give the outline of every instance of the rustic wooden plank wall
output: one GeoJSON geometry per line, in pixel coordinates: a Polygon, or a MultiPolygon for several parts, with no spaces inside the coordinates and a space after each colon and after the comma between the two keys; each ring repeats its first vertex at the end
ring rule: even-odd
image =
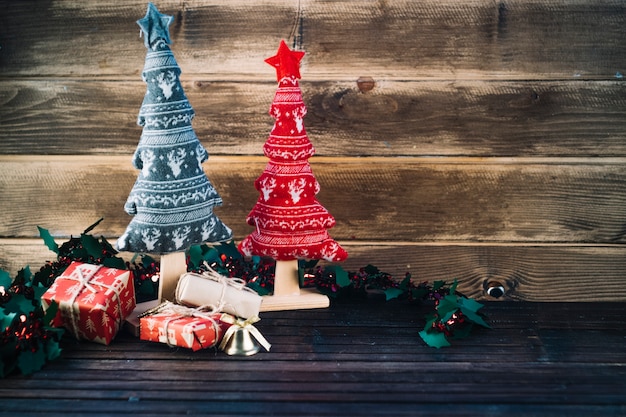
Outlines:
{"type": "MultiPolygon", "coordinates": [[[[302,90],[309,112],[304,122],[318,155],[310,160],[322,188],[318,198],[338,220],[331,234],[351,251],[345,267],[352,270],[370,263],[401,277],[408,271],[418,280],[459,279],[466,295],[488,299],[484,288],[494,280],[504,285],[507,299],[554,301],[626,300],[626,85],[622,78],[626,71],[626,4],[619,0],[479,0],[331,1],[295,0],[200,0],[192,2],[155,1],[161,11],[176,17],[171,29],[174,53],[181,68],[184,88],[197,114],[193,127],[212,156],[204,167],[226,203],[217,212],[241,240],[250,231],[244,219],[257,197],[253,182],[267,161],[260,151],[274,120],[267,114],[276,86],[274,69],[262,61],[275,53],[280,38],[307,52],[302,64],[302,90]]],[[[102,216],[106,220],[94,231],[113,239],[121,234],[129,220],[122,207],[137,175],[129,162],[142,130],[134,123],[146,87],[140,77],[146,53],[135,21],[145,15],[145,1],[4,1],[0,5],[0,267],[13,273],[28,263],[34,268],[53,256],[37,238],[37,225],[47,228],[60,240],[79,232],[102,216]]]]}

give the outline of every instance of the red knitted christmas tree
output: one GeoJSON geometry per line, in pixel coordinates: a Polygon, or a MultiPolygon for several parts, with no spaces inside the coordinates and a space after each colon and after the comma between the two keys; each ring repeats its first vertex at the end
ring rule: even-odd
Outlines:
{"type": "Polygon", "coordinates": [[[281,41],[277,54],[265,61],[276,68],[279,85],[269,113],[277,120],[263,148],[265,155],[270,159],[263,172],[254,183],[260,194],[256,204],[247,217],[247,222],[256,229],[240,243],[239,250],[245,255],[267,256],[276,260],[276,277],[273,296],[279,299],[277,307],[270,304],[276,302],[267,299],[263,301],[262,310],[323,307],[329,304],[326,298],[321,302],[310,296],[321,294],[300,293],[298,286],[297,259],[322,259],[333,262],[344,261],[348,254],[326,231],[335,225],[335,218],[315,199],[320,187],[312,172],[308,160],[316,151],[307,136],[303,122],[306,111],[298,81],[300,77],[299,66],[304,52],[290,50],[285,42],[281,41]],[[311,304],[307,303],[306,298],[313,298],[311,304]],[[284,297],[292,299],[285,301],[284,297]]]}
{"type": "Polygon", "coordinates": [[[255,182],[255,187],[260,193],[259,199],[247,218],[248,223],[257,229],[239,244],[240,251],[246,255],[268,256],[278,260],[309,259],[324,259],[332,262],[343,261],[347,256],[346,251],[328,235],[327,230],[336,224],[330,213],[315,199],[320,187],[312,172],[308,160],[315,152],[304,128],[303,119],[306,111],[298,81],[300,77],[299,63],[305,52],[291,51],[283,40],[276,55],[267,59],[268,63],[276,68],[279,85],[269,112],[277,120],[263,148],[265,154],[270,160],[261,176],[255,182]]]}

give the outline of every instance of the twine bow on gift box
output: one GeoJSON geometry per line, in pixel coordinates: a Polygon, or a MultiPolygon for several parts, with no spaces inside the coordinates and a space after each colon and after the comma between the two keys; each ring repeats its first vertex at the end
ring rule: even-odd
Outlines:
{"type": "Polygon", "coordinates": [[[216,312],[222,311],[226,303],[226,292],[229,287],[239,291],[248,292],[257,296],[257,292],[246,286],[246,282],[243,279],[234,277],[230,278],[220,274],[205,263],[206,270],[201,273],[193,274],[199,277],[214,281],[222,284],[221,291],[217,304],[217,305],[208,304],[207,306],[211,307],[216,312]]]}
{"type": "Polygon", "coordinates": [[[215,319],[215,313],[209,306],[201,306],[196,308],[192,308],[175,304],[167,301],[158,306],[139,315],[139,318],[155,314],[169,314],[172,316],[164,321],[164,335],[166,344],[171,347],[177,346],[169,341],[169,324],[174,321],[188,317],[195,317],[204,319],[210,322],[213,327],[216,336],[214,342],[209,346],[203,346],[202,341],[196,338],[199,344],[204,348],[214,347],[219,341],[219,333],[221,329],[218,322],[215,319]]]}
{"type": "MultiPolygon", "coordinates": [[[[221,321],[231,324],[224,335],[219,347],[223,351],[229,351],[228,347],[231,346],[236,335],[241,335],[247,333],[257,341],[266,351],[270,350],[271,345],[253,324],[261,320],[257,315],[244,319],[228,314],[222,314],[221,321]]],[[[229,278],[222,275],[217,272],[205,263],[206,271],[199,275],[200,277],[218,282],[222,284],[217,306],[214,306],[214,311],[219,312],[226,306],[226,292],[228,288],[233,288],[239,291],[249,292],[255,295],[259,295],[255,291],[246,286],[246,281],[239,278],[229,278]]],[[[231,353],[228,354],[248,354],[243,352],[231,353]]],[[[244,338],[248,337],[245,334],[244,338]]]]}
{"type": "Polygon", "coordinates": [[[166,312],[183,317],[195,316],[207,318],[216,327],[215,319],[230,325],[221,339],[219,349],[230,355],[251,355],[257,352],[260,344],[269,352],[271,345],[253,325],[260,320],[258,316],[260,306],[262,299],[255,291],[248,287],[243,279],[223,276],[205,264],[207,269],[201,273],[187,273],[182,275],[178,283],[175,294],[175,303],[167,302],[141,315],[141,317],[157,313],[166,312]]]}
{"type": "MultiPolygon", "coordinates": [[[[72,274],[67,276],[62,276],[63,279],[76,281],[80,284],[76,286],[71,298],[67,303],[62,301],[58,304],[61,311],[70,315],[71,326],[71,330],[76,339],[80,339],[79,318],[80,312],[78,307],[74,310],[74,304],[79,295],[86,289],[94,294],[99,291],[91,285],[91,281],[96,275],[102,266],[98,265],[94,266],[88,275],[84,275],[80,264],[74,270],[77,276],[72,274]]],[[[117,319],[118,329],[122,324],[122,309],[120,292],[115,286],[105,284],[101,282],[93,282],[98,286],[114,292],[118,307],[119,315],[117,319]]]]}
{"type": "Polygon", "coordinates": [[[262,299],[256,291],[246,286],[246,282],[242,279],[223,276],[205,264],[207,270],[201,273],[189,272],[181,276],[175,292],[175,303],[192,307],[203,306],[209,307],[213,312],[223,312],[246,319],[259,314],[262,299]]]}
{"type": "MultiPolygon", "coordinates": [[[[219,346],[220,350],[224,351],[235,334],[239,331],[248,332],[260,344],[269,352],[270,344],[253,324],[259,321],[259,317],[255,316],[245,320],[233,316],[227,313],[220,312],[212,309],[212,307],[207,305],[193,308],[180,305],[167,301],[137,316],[140,318],[150,316],[156,314],[169,314],[172,316],[163,322],[164,329],[165,341],[168,346],[172,347],[176,346],[170,342],[168,327],[170,323],[176,320],[187,317],[196,317],[205,319],[209,321],[213,327],[216,335],[214,342],[209,346],[202,346],[208,348],[216,346],[220,340],[219,333],[222,329],[219,325],[218,320],[231,325],[225,333],[219,346]]],[[[198,339],[198,343],[203,344],[198,339]]]]}

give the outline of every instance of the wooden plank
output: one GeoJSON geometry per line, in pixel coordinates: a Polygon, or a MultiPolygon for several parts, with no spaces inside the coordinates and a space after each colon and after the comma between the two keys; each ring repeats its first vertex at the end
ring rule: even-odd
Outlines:
{"type": "MultiPolygon", "coordinates": [[[[566,404],[567,398],[562,397],[557,402],[549,404],[509,404],[505,397],[488,396],[484,403],[477,403],[465,394],[452,407],[447,401],[445,406],[423,396],[413,397],[413,401],[399,401],[391,405],[382,401],[352,402],[344,395],[342,401],[328,402],[327,398],[323,399],[303,398],[299,400],[292,397],[286,400],[240,401],[241,395],[237,399],[227,398],[216,401],[203,400],[201,393],[197,393],[198,399],[193,401],[177,401],[173,399],[163,399],[143,402],[131,393],[120,393],[127,395],[122,399],[105,401],[99,400],[45,400],[45,405],[37,401],[25,407],[17,406],[21,401],[14,401],[4,409],[8,417],[25,410],[34,414],[44,412],[49,416],[62,416],[72,413],[87,414],[99,410],[108,415],[138,414],[156,416],[162,414],[203,414],[210,410],[213,416],[223,417],[232,415],[247,416],[275,416],[278,409],[282,415],[315,416],[340,416],[344,415],[357,416],[389,416],[389,409],[393,410],[395,416],[429,416],[441,414],[452,416],[460,416],[493,414],[495,409],[500,414],[515,417],[531,415],[563,415],[584,417],[618,415],[626,411],[623,406],[612,404],[566,404]],[[487,404],[487,401],[499,404],[496,406],[487,404]],[[124,404],[123,401],[134,404],[124,404]]],[[[540,403],[544,395],[537,399],[540,403]]]]}
{"type": "Polygon", "coordinates": [[[623,414],[625,379],[623,350],[607,348],[606,342],[616,343],[625,336],[622,317],[624,303],[489,303],[486,307],[495,323],[510,323],[506,326],[474,332],[469,339],[456,340],[452,348],[436,349],[425,346],[416,333],[424,321],[416,318],[426,310],[404,302],[370,303],[353,299],[343,303],[335,303],[329,309],[265,313],[257,327],[272,340],[280,334],[286,341],[282,351],[263,352],[251,357],[232,357],[209,350],[172,349],[164,344],[145,342],[121,333],[110,346],[106,346],[64,338],[62,358],[47,364],[43,371],[27,377],[14,376],[0,380],[0,395],[6,405],[0,412],[8,415],[45,412],[52,416],[76,413],[107,414],[132,413],[145,415],[205,413],[209,411],[214,415],[405,415],[555,415],[594,416],[623,414]],[[589,312],[607,327],[591,331],[584,320],[589,312]],[[567,319],[546,334],[543,329],[553,326],[552,318],[565,312],[567,319]],[[413,349],[402,354],[384,354],[385,349],[393,351],[398,342],[413,349]],[[414,331],[399,332],[389,339],[375,336],[400,328],[414,331]],[[500,338],[517,347],[485,343],[500,338]],[[293,338],[287,341],[293,332],[310,335],[308,339],[293,338]],[[338,344],[329,334],[347,341],[338,344]]]}
{"type": "MultiPolygon", "coordinates": [[[[454,0],[443,0],[379,2],[350,0],[329,2],[313,1],[284,2],[279,0],[231,1],[204,0],[191,3],[169,0],[158,3],[162,12],[175,16],[171,29],[175,53],[184,71],[191,73],[212,73],[227,77],[256,74],[273,75],[273,71],[262,60],[274,53],[282,37],[308,51],[302,66],[309,77],[355,78],[362,75],[403,78],[426,77],[446,78],[501,77],[522,79],[596,77],[610,79],[626,68],[626,46],[621,42],[626,21],[626,6],[619,0],[598,0],[590,2],[570,2],[557,0],[511,1],[472,0],[461,3],[454,0]]],[[[0,1],[3,55],[0,75],[57,76],[61,75],[92,76],[135,75],[141,70],[145,50],[135,21],[145,15],[145,1],[116,2],[112,1],[86,2],[71,0],[50,2],[44,5],[31,0],[18,2],[0,1]]]]}
{"type": "Polygon", "coordinates": [[[305,15],[303,36],[311,67],[324,63],[326,72],[341,74],[348,68],[358,71],[362,75],[412,78],[416,76],[447,78],[501,77],[526,79],[538,77],[563,78],[603,75],[612,78],[616,74],[614,69],[602,68],[604,64],[622,62],[617,66],[624,68],[624,59],[607,59],[613,54],[626,18],[624,4],[614,1],[575,2],[557,1],[506,1],[497,2],[478,0],[460,3],[454,0],[418,2],[407,0],[390,3],[370,2],[366,5],[359,1],[324,3],[316,2],[304,10],[305,15]],[[594,62],[592,57],[597,51],[599,60],[594,62]]]}
{"type": "MultiPolygon", "coordinates": [[[[265,402],[269,401],[286,402],[293,401],[295,396],[292,392],[297,392],[300,400],[311,401],[323,401],[329,398],[337,398],[336,392],[341,391],[355,403],[384,403],[394,386],[378,391],[341,390],[338,384],[321,384],[325,389],[319,392],[309,384],[296,384],[289,389],[272,383],[276,392],[260,392],[253,389],[245,390],[245,401],[265,402]]],[[[84,401],[115,401],[121,395],[129,397],[134,395],[147,402],[160,403],[171,391],[167,389],[146,388],[132,391],[116,389],[106,390],[97,389],[86,391],[55,389],[46,390],[42,398],[50,401],[73,400],[79,397],[84,401]]],[[[395,400],[401,403],[426,401],[431,395],[455,395],[458,401],[470,401],[475,393],[466,393],[467,383],[450,384],[430,388],[428,394],[423,393],[426,384],[405,384],[402,390],[393,391],[395,400]]],[[[537,387],[519,387],[518,395],[530,394],[534,396],[533,400],[554,404],[565,402],[569,404],[585,404],[589,398],[579,396],[589,389],[588,385],[581,384],[569,389],[568,394],[554,395],[563,384],[541,384],[544,391],[537,394],[537,387]]],[[[224,392],[210,389],[210,384],[202,398],[203,402],[241,400],[242,394],[234,389],[224,392]]],[[[601,393],[597,394],[596,401],[603,404],[611,404],[617,402],[621,392],[613,386],[609,386],[601,393]]],[[[491,400],[503,399],[510,394],[505,386],[486,383],[484,388],[489,391],[491,400]]],[[[177,391],[176,401],[182,403],[198,401],[198,388],[187,391],[181,390],[177,391]]],[[[16,390],[7,390],[6,395],[15,398],[29,398],[16,390]]]]}
{"type": "MultiPolygon", "coordinates": [[[[56,80],[20,81],[8,80],[0,83],[0,116],[3,122],[0,128],[0,153],[76,154],[133,154],[143,130],[136,123],[137,115],[147,88],[138,75],[136,82],[118,81],[94,81],[56,80]]],[[[198,137],[204,142],[210,153],[260,154],[262,145],[272,128],[273,120],[267,113],[276,89],[275,83],[258,84],[216,83],[198,80],[184,83],[185,91],[196,112],[193,126],[198,137]]]]}
{"type": "MultiPolygon", "coordinates": [[[[626,84],[617,81],[595,82],[506,82],[454,81],[396,82],[377,78],[375,89],[361,94],[355,81],[335,82],[302,82],[301,86],[308,111],[305,126],[319,156],[459,156],[626,156],[626,124],[623,115],[626,111],[626,84]]],[[[132,154],[142,132],[135,119],[146,87],[138,75],[135,81],[4,79],[0,84],[0,154],[132,154]]],[[[259,155],[274,122],[268,111],[276,89],[274,77],[268,77],[266,82],[224,82],[184,76],[184,88],[195,110],[194,130],[212,155],[259,155]]]]}
{"type": "MultiPolygon", "coordinates": [[[[310,162],[321,187],[318,199],[338,221],[331,233],[336,239],[362,241],[450,241],[601,243],[622,243],[626,240],[621,209],[625,202],[626,166],[622,159],[603,159],[598,163],[557,159],[543,160],[461,158],[457,159],[365,158],[313,158],[310,162]]],[[[42,157],[0,156],[0,188],[3,197],[0,201],[0,237],[37,237],[37,225],[47,228],[56,236],[66,236],[79,233],[102,216],[106,219],[98,228],[104,236],[120,236],[131,218],[123,211],[123,205],[138,173],[131,165],[130,156],[98,158],[74,156],[42,157]]],[[[253,185],[267,162],[266,157],[212,157],[204,169],[224,199],[224,206],[216,208],[216,213],[233,228],[236,237],[242,238],[252,230],[244,221],[259,196],[253,185]]]]}
{"type": "MultiPolygon", "coordinates": [[[[450,283],[456,278],[459,282],[459,290],[467,296],[483,300],[570,301],[582,302],[591,301],[626,301],[626,249],[621,245],[596,246],[592,245],[562,245],[454,244],[405,244],[401,242],[372,244],[367,245],[342,242],[350,256],[341,266],[347,271],[354,272],[370,264],[391,275],[396,280],[401,281],[408,271],[415,283],[440,280],[450,283]],[[497,299],[488,295],[486,291],[491,283],[500,283],[506,293],[497,299]]],[[[37,271],[48,260],[56,260],[56,255],[45,247],[41,239],[0,239],[0,268],[15,276],[18,270],[29,265],[32,271],[37,271]]],[[[602,322],[587,316],[586,321],[591,329],[604,328],[602,322]]],[[[552,322],[558,325],[569,319],[565,312],[562,316],[552,317],[552,322]]],[[[133,254],[123,254],[128,260],[133,254]]],[[[98,236],[97,229],[93,233],[98,236]]]]}
{"type": "MultiPolygon", "coordinates": [[[[146,52],[136,20],[145,16],[147,1],[126,1],[122,3],[112,0],[95,3],[70,0],[53,2],[42,6],[36,1],[12,2],[3,0],[0,4],[0,13],[3,17],[3,64],[0,68],[1,75],[106,77],[124,75],[138,76],[142,69],[146,52]]],[[[234,1],[207,1],[188,3],[172,0],[158,2],[160,12],[176,17],[170,28],[173,52],[185,73],[239,73],[250,74],[265,73],[271,76],[274,70],[262,61],[274,53],[281,38],[288,37],[294,26],[296,11],[292,2],[264,0],[260,2],[234,1]]]]}
{"type": "Polygon", "coordinates": [[[619,245],[608,246],[534,245],[509,246],[505,243],[501,245],[444,245],[411,245],[403,246],[393,245],[347,245],[350,256],[343,266],[347,270],[356,271],[370,263],[383,271],[390,273],[397,279],[402,279],[408,271],[415,282],[442,280],[450,283],[456,278],[459,282],[459,290],[467,296],[487,300],[495,300],[486,293],[489,284],[501,284],[505,290],[505,295],[497,300],[558,301],[626,301],[626,292],[623,288],[626,283],[624,249],[619,245]]]}

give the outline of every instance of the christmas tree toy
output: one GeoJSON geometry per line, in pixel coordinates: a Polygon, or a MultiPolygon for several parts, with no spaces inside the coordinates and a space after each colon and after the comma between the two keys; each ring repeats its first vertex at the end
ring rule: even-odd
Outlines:
{"type": "Polygon", "coordinates": [[[223,204],[221,198],[203,171],[202,163],[208,159],[208,154],[198,139],[191,124],[195,113],[184,92],[179,78],[181,71],[170,48],[169,26],[173,20],[172,16],[161,14],[153,4],[149,3],[146,16],[138,21],[147,51],[142,77],[147,86],[147,91],[138,116],[138,124],[144,128],[133,158],[133,164],[140,172],[124,207],[126,212],[134,216],[123,235],[117,241],[118,250],[142,253],[162,254],[159,290],[159,300],[173,300],[176,284],[181,274],[187,272],[185,250],[192,245],[207,242],[222,242],[232,238],[232,232],[213,212],[213,207],[223,204]]]}
{"type": "Polygon", "coordinates": [[[314,148],[307,136],[303,122],[306,111],[298,80],[300,76],[299,66],[304,52],[290,50],[285,42],[281,41],[277,54],[265,60],[277,71],[278,88],[269,112],[276,120],[269,137],[263,147],[264,153],[269,159],[264,171],[254,184],[260,194],[256,204],[247,218],[247,223],[256,229],[239,244],[239,249],[245,256],[256,255],[270,257],[276,260],[274,295],[264,297],[261,311],[327,307],[330,303],[326,296],[307,289],[299,289],[298,259],[322,259],[332,262],[342,261],[348,257],[346,251],[328,235],[327,230],[335,225],[335,220],[316,198],[320,188],[307,159],[314,155],[314,148]]]}

